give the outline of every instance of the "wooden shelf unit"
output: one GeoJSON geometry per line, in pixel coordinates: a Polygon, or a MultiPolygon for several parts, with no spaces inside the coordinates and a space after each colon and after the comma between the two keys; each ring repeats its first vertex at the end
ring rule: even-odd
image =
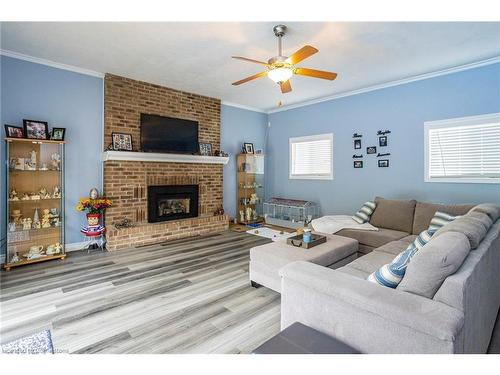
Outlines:
{"type": "Polygon", "coordinates": [[[265,158],[264,154],[236,154],[237,176],[237,200],[236,204],[237,210],[236,214],[238,223],[243,224],[249,224],[263,221],[264,182],[265,170],[264,166],[265,158]],[[253,217],[251,220],[247,220],[246,209],[248,208],[255,210],[258,216],[257,218],[253,217]],[[242,221],[240,213],[242,210],[245,214],[245,220],[242,221]],[[257,198],[257,202],[252,202],[252,195],[255,194],[257,198]]]}
{"type": "Polygon", "coordinates": [[[9,270],[13,267],[56,259],[64,259],[66,255],[64,251],[65,220],[64,215],[64,141],[5,138],[6,154],[6,193],[4,198],[6,202],[6,219],[7,247],[5,269],[9,270]],[[11,230],[14,222],[14,210],[19,210],[21,218],[33,218],[36,209],[41,224],[44,212],[47,208],[51,213],[58,212],[50,220],[51,227],[41,228],[33,227],[25,231],[19,219],[15,226],[15,230],[11,230]],[[47,254],[39,258],[27,259],[24,255],[28,253],[31,247],[42,246],[45,253],[48,245],[62,244],[62,252],[57,254],[47,254]],[[25,170],[11,169],[15,163],[10,161],[21,159],[30,159],[30,154],[32,150],[36,151],[37,161],[36,170],[25,170]],[[29,195],[39,192],[44,187],[52,198],[22,200],[24,192],[29,195]],[[58,154],[60,158],[59,169],[39,169],[45,167],[52,168],[51,159],[52,154],[58,154]],[[16,190],[19,200],[10,200],[9,196],[12,189],[16,190]],[[60,188],[60,197],[54,197],[53,193],[56,186],[60,188]],[[16,262],[11,261],[16,252],[20,260],[16,262]],[[55,217],[58,217],[59,224],[57,226],[55,217]]]}

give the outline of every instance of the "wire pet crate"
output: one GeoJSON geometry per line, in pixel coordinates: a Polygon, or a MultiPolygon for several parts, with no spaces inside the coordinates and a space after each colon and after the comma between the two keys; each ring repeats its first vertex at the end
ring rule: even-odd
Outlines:
{"type": "Polygon", "coordinates": [[[263,204],[263,206],[265,221],[268,224],[295,229],[306,226],[309,224],[312,219],[319,217],[320,211],[319,205],[314,202],[309,201],[278,198],[271,198],[263,204]]]}

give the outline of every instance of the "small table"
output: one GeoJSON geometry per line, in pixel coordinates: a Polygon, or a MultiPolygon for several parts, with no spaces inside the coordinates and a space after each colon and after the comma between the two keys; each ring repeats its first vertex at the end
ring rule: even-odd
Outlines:
{"type": "Polygon", "coordinates": [[[303,323],[296,322],[267,341],[253,351],[254,354],[360,354],[360,352],[339,340],[302,324],[303,323]]]}

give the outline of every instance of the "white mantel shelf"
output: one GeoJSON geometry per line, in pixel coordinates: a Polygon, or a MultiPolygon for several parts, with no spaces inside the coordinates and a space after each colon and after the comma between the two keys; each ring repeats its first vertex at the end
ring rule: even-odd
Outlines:
{"type": "Polygon", "coordinates": [[[102,162],[111,161],[129,161],[152,162],[163,162],[186,163],[215,164],[227,164],[229,160],[229,157],[206,156],[197,155],[179,154],[157,153],[131,152],[125,151],[105,151],[102,155],[102,162]]]}

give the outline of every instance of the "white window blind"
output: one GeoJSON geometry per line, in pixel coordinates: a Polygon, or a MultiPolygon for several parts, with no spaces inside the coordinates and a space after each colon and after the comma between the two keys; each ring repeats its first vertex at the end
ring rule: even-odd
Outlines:
{"type": "Polygon", "coordinates": [[[333,179],[333,134],[324,134],[304,137],[290,138],[290,179],[333,179]]]}
{"type": "Polygon", "coordinates": [[[425,123],[426,161],[426,182],[459,182],[500,183],[500,114],[488,115],[425,123]]]}

